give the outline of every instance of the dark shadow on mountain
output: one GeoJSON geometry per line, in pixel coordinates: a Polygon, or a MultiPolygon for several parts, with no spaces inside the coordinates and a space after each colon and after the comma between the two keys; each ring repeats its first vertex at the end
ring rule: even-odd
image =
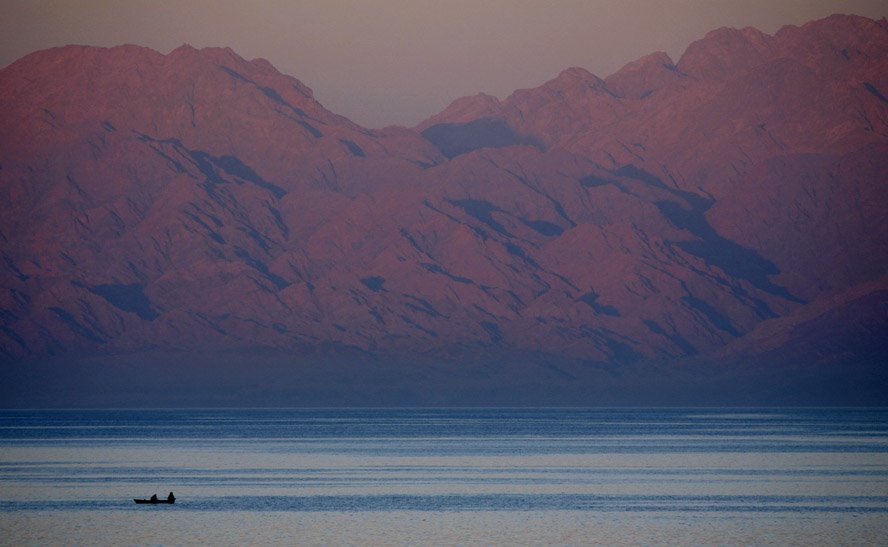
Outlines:
{"type": "Polygon", "coordinates": [[[872,94],[884,103],[888,104],[888,98],[880,92],[878,88],[869,82],[864,82],[864,87],[872,94]]]}
{"type": "Polygon", "coordinates": [[[432,273],[441,274],[458,283],[465,284],[475,284],[471,279],[461,276],[454,275],[452,274],[441,266],[433,263],[419,263],[426,270],[432,273]]]}
{"type": "Polygon", "coordinates": [[[562,227],[556,224],[542,220],[530,220],[523,218],[518,218],[521,222],[530,228],[544,236],[549,237],[560,236],[564,231],[562,227]]]}
{"type": "Polygon", "coordinates": [[[497,212],[505,213],[505,211],[489,202],[484,200],[467,199],[461,200],[446,200],[451,204],[460,208],[468,214],[497,232],[508,237],[514,237],[502,225],[493,218],[492,213],[497,212]]]}
{"type": "Polygon", "coordinates": [[[597,302],[599,295],[593,290],[590,291],[578,298],[577,300],[586,304],[592,308],[596,314],[601,315],[616,316],[620,316],[618,309],[610,305],[602,305],[597,302]]]}
{"type": "Polygon", "coordinates": [[[279,199],[286,195],[286,191],[274,184],[265,180],[261,177],[253,170],[236,157],[228,155],[224,155],[212,160],[215,165],[229,174],[240,178],[255,185],[271,192],[275,197],[279,199]]]}
{"type": "Polygon", "coordinates": [[[133,313],[145,320],[152,320],[158,317],[158,313],[152,309],[151,303],[144,292],[144,287],[139,284],[104,284],[93,286],[88,286],[75,282],[74,285],[87,289],[93,293],[103,298],[113,306],[123,311],[133,313]]]}
{"type": "Polygon", "coordinates": [[[284,289],[290,286],[290,283],[286,280],[270,271],[270,269],[267,264],[249,254],[244,248],[235,247],[235,254],[244,261],[244,263],[258,272],[266,279],[272,283],[278,290],[284,289]]]}
{"type": "Polygon", "coordinates": [[[385,278],[378,276],[368,276],[360,279],[361,283],[365,285],[369,289],[374,292],[386,292],[386,289],[384,288],[385,278]]]}
{"type": "Polygon", "coordinates": [[[437,124],[428,128],[422,132],[422,136],[431,142],[445,157],[452,158],[482,148],[500,148],[518,145],[526,145],[533,146],[542,151],[544,147],[540,141],[531,136],[518,135],[504,120],[489,118],[484,118],[463,124],[453,124],[447,123],[437,124]]]}
{"type": "MultiPolygon", "coordinates": [[[[656,176],[633,165],[626,165],[613,173],[640,181],[667,192],[686,203],[689,207],[684,207],[680,202],[667,200],[655,201],[654,205],[676,228],[688,231],[699,239],[695,240],[673,242],[677,247],[703,260],[708,264],[718,267],[733,277],[745,280],[758,289],[768,293],[796,303],[805,303],[785,288],[772,282],[769,277],[780,273],[780,269],[775,264],[758,253],[718,234],[706,218],[705,214],[712,205],[711,200],[693,193],[676,189],[668,186],[656,176]]],[[[764,310],[766,316],[774,316],[770,310],[764,310]]]]}
{"type": "Polygon", "coordinates": [[[656,321],[650,320],[644,320],[643,323],[650,331],[666,338],[683,351],[685,355],[696,355],[698,350],[683,337],[677,334],[668,334],[656,321]]]}
{"type": "Polygon", "coordinates": [[[694,310],[698,311],[706,317],[709,323],[713,325],[717,328],[735,337],[741,336],[741,334],[733,325],[728,318],[723,315],[714,307],[705,301],[691,295],[682,297],[682,301],[694,310]]]}
{"type": "Polygon", "coordinates": [[[353,156],[360,157],[365,157],[365,153],[361,147],[357,145],[354,141],[348,139],[344,139],[340,138],[339,140],[349,151],[353,156]]]}
{"type": "Polygon", "coordinates": [[[71,313],[59,307],[51,307],[47,309],[52,312],[72,330],[76,334],[90,341],[100,344],[104,343],[105,339],[103,338],[93,330],[77,321],[71,313]]]}

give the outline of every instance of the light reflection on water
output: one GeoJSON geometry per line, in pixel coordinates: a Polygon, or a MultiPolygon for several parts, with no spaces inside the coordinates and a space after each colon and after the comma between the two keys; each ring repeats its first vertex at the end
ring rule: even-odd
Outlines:
{"type": "Polygon", "coordinates": [[[226,543],[299,542],[311,544],[374,543],[742,543],[878,543],[888,535],[888,409],[699,410],[628,409],[434,410],[209,410],[0,411],[0,538],[0,543],[226,543]],[[179,499],[174,506],[137,506],[131,499],[173,490],[179,499]]]}

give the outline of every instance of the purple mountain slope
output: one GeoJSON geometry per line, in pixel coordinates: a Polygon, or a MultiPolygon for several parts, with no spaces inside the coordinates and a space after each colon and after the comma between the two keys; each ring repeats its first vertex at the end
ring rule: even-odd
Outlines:
{"type": "Polygon", "coordinates": [[[501,100],[485,95],[463,98],[415,128],[368,130],[326,110],[302,82],[279,73],[265,60],[246,61],[229,50],[182,47],[166,55],[132,45],[108,49],[73,46],[33,53],[0,71],[0,254],[0,359],[2,404],[669,404],[886,403],[888,310],[888,23],[851,16],[835,16],[768,35],[752,29],[719,29],[694,43],[676,63],[662,52],[647,56],[602,79],[580,68],[567,69],[551,81],[501,100]]]}

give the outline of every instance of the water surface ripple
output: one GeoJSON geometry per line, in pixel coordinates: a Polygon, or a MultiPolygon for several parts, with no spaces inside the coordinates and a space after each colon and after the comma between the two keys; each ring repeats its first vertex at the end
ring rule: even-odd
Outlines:
{"type": "Polygon", "coordinates": [[[881,543],[888,534],[888,409],[201,409],[193,410],[0,410],[0,544],[133,543],[302,543],[308,544],[613,543],[881,543]],[[131,499],[174,491],[178,499],[174,506],[138,506],[131,499]]]}

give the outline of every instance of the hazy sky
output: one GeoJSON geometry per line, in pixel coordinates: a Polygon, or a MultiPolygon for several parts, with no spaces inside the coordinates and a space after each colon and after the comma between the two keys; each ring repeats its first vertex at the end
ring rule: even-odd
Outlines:
{"type": "Polygon", "coordinates": [[[483,91],[503,98],[516,89],[537,86],[569,66],[581,66],[604,78],[629,61],[656,50],[665,50],[676,62],[688,44],[714,28],[754,26],[771,34],[785,24],[799,24],[834,13],[854,13],[874,18],[888,16],[888,3],[883,0],[315,0],[262,0],[257,2],[222,0],[0,0],[0,67],[32,51],[72,43],[107,46],[134,42],[166,53],[185,42],[197,47],[228,46],[245,58],[265,57],[281,71],[303,80],[327,108],[369,127],[397,124],[412,125],[441,109],[458,97],[483,91]]]}

